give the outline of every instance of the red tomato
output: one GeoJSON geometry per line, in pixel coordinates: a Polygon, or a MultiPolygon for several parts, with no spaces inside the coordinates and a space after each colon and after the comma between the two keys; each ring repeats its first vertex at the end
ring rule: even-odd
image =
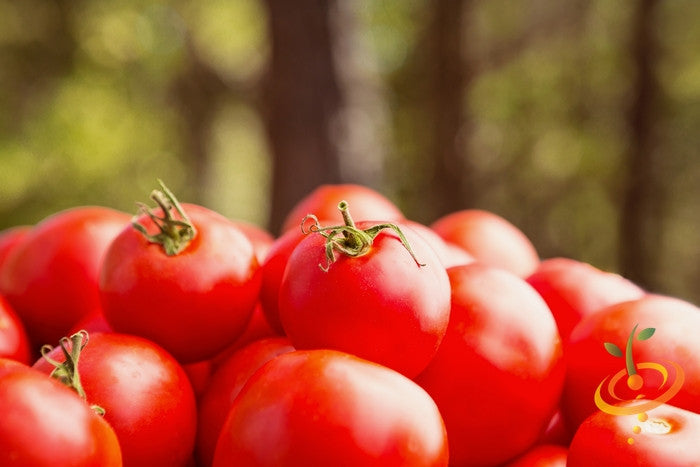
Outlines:
{"type": "Polygon", "coordinates": [[[259,263],[263,263],[268,251],[275,239],[274,239],[273,235],[264,229],[254,224],[245,221],[237,220],[231,221],[244,233],[251,243],[255,252],[256,257],[259,263]]]}
{"type": "MultiPolygon", "coordinates": [[[[615,388],[622,400],[633,399],[641,395],[653,399],[665,392],[660,390],[661,374],[656,370],[638,367],[643,363],[658,363],[669,371],[668,382],[673,383],[678,375],[674,372],[672,362],[679,366],[684,374],[684,381],[677,394],[673,396],[669,403],[685,409],[700,413],[700,342],[696,330],[700,330],[700,309],[692,304],[676,298],[656,295],[648,295],[642,298],[613,305],[586,317],[574,328],[565,349],[567,357],[567,373],[562,408],[567,424],[574,430],[587,417],[596,411],[594,399],[597,387],[607,378],[620,374],[623,378],[615,388]],[[641,379],[642,386],[635,391],[626,384],[628,379],[627,360],[629,355],[641,379]],[[605,343],[617,346],[620,351],[620,357],[615,357],[606,351],[605,343]],[[654,334],[648,340],[637,334],[644,329],[655,329],[654,334]],[[626,351],[628,341],[631,346],[631,352],[626,351]],[[634,329],[635,335],[629,341],[634,329]]],[[[610,393],[606,383],[601,389],[602,397],[610,393]]]]}
{"type": "Polygon", "coordinates": [[[556,320],[563,341],[567,340],[572,329],[583,317],[607,306],[624,301],[640,298],[644,296],[646,292],[632,282],[616,274],[600,270],[589,264],[568,258],[550,258],[542,261],[537,270],[526,279],[540,294],[546,301],[556,320]]]}
{"type": "Polygon", "coordinates": [[[279,315],[279,307],[278,302],[280,286],[289,257],[294,249],[305,237],[301,229],[292,229],[284,233],[281,237],[277,238],[268,251],[266,258],[262,265],[262,282],[260,292],[260,302],[265,316],[272,329],[277,333],[281,335],[285,334],[279,315]]]}
{"type": "Polygon", "coordinates": [[[523,278],[529,276],[537,267],[539,263],[538,253],[533,245],[523,232],[505,219],[491,212],[474,209],[469,209],[451,213],[437,220],[429,226],[447,242],[454,244],[464,249],[478,261],[493,266],[508,270],[523,278]]]}
{"type": "Polygon", "coordinates": [[[105,420],[91,409],[75,392],[42,373],[17,362],[0,358],[0,445],[0,464],[4,467],[42,467],[56,465],[82,467],[122,467],[122,458],[118,441],[114,431],[105,420]]]}
{"type": "Polygon", "coordinates": [[[217,443],[213,466],[220,467],[231,465],[248,466],[446,466],[449,458],[443,422],[435,403],[419,386],[395,371],[348,354],[330,350],[310,350],[285,353],[274,358],[258,370],[247,382],[234,402],[217,443]]]}
{"type": "MultiPolygon", "coordinates": [[[[113,333],[93,333],[86,346],[86,334],[75,334],[66,348],[71,349],[76,344],[84,347],[80,353],[78,364],[79,377],[88,402],[99,406],[105,410],[104,418],[113,428],[119,440],[125,465],[150,467],[163,466],[182,466],[191,458],[196,432],[196,406],[193,392],[186,374],[174,358],[156,344],[140,337],[113,333]]],[[[47,374],[52,372],[55,367],[44,358],[40,358],[33,366],[47,374]]],[[[47,356],[61,363],[66,360],[61,347],[55,347],[47,356]]]]}
{"type": "Polygon", "coordinates": [[[7,358],[19,361],[26,364],[30,362],[31,356],[29,340],[23,325],[19,318],[13,310],[8,302],[0,295],[0,358],[7,358]]]}
{"type": "Polygon", "coordinates": [[[588,417],[578,429],[570,446],[567,463],[568,467],[609,466],[684,467],[697,467],[700,463],[700,414],[691,412],[668,405],[662,405],[654,409],[640,414],[624,415],[614,415],[599,411],[588,417]]]}
{"type": "MultiPolygon", "coordinates": [[[[204,207],[186,204],[181,207],[188,216],[194,237],[180,244],[182,251],[168,256],[161,244],[149,241],[144,234],[132,226],[127,226],[114,240],[105,257],[100,279],[100,296],[104,315],[115,331],[143,336],[162,346],[183,363],[190,363],[211,358],[228,346],[243,333],[256,305],[261,281],[259,266],[251,243],[230,220],[204,207]]],[[[143,213],[137,220],[152,235],[159,235],[156,222],[143,213]]],[[[173,239],[162,233],[166,246],[173,239]]],[[[163,216],[163,210],[159,208],[154,215],[163,216]]],[[[173,229],[165,225],[164,230],[173,229]]]]}
{"type": "Polygon", "coordinates": [[[343,218],[336,207],[341,200],[346,200],[352,208],[355,219],[359,221],[364,220],[383,220],[396,221],[403,220],[404,216],[397,206],[382,194],[368,187],[354,184],[329,184],[320,186],[308,194],[293,207],[284,220],[281,232],[284,233],[292,229],[299,229],[303,218],[308,214],[314,214],[318,219],[331,221],[331,225],[343,224],[343,218]]]}
{"type": "Polygon", "coordinates": [[[536,445],[525,453],[514,460],[506,464],[504,467],[567,467],[567,458],[568,448],[558,445],[553,445],[543,444],[541,445],[536,445]]]}
{"type": "Polygon", "coordinates": [[[253,342],[234,353],[218,367],[211,379],[208,387],[200,400],[199,406],[198,427],[196,448],[197,456],[201,464],[207,466],[212,465],[217,440],[233,402],[243,386],[255,371],[270,360],[280,354],[295,350],[288,339],[279,337],[263,339],[253,342]]]}
{"type": "Polygon", "coordinates": [[[423,239],[427,241],[434,250],[445,268],[472,263],[476,260],[462,248],[456,245],[448,243],[441,238],[436,232],[429,227],[423,224],[413,221],[407,220],[402,222],[417,232],[423,239]]]}
{"type": "Polygon", "coordinates": [[[0,231],[0,272],[2,269],[5,261],[11,249],[20,242],[23,237],[31,230],[31,226],[27,226],[23,225],[9,228],[2,231],[0,231]]]}
{"type": "MultiPolygon", "coordinates": [[[[411,229],[401,225],[408,244],[414,253],[414,257],[393,229],[381,229],[366,253],[354,257],[332,250],[328,252],[326,235],[319,232],[311,233],[299,243],[289,258],[279,292],[279,311],[284,330],[294,346],[299,349],[328,348],[344,351],[387,366],[411,377],[417,375],[430,361],[445,333],[449,317],[450,286],[445,269],[431,247],[411,229]],[[330,263],[327,253],[334,255],[334,262],[330,263]]],[[[360,222],[356,227],[367,230],[378,223],[360,222]]]]}
{"type": "Polygon", "coordinates": [[[451,465],[495,465],[519,455],[536,442],[558,407],[565,369],[561,344],[554,319],[542,298],[522,279],[507,271],[477,263],[448,269],[452,292],[452,308],[447,333],[436,355],[426,369],[415,380],[433,397],[443,415],[449,440],[451,465]]]}
{"type": "Polygon", "coordinates": [[[113,239],[128,222],[130,217],[124,213],[101,207],[78,207],[57,213],[45,219],[32,228],[10,252],[0,273],[0,289],[24,323],[33,345],[55,342],[69,330],[72,325],[99,305],[98,276],[104,253],[113,239]]]}

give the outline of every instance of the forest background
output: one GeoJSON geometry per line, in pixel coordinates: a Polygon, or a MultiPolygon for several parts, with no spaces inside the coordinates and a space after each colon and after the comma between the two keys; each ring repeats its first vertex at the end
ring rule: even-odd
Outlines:
{"type": "Polygon", "coordinates": [[[371,186],[392,199],[410,219],[428,224],[449,211],[473,207],[490,210],[514,223],[532,240],[542,257],[567,256],[625,275],[649,290],[700,302],[700,2],[693,0],[656,1],[554,0],[148,0],[0,0],[0,228],[34,223],[59,210],[79,205],[104,205],[133,213],[161,177],[181,200],[200,203],[232,218],[253,222],[277,234],[282,218],[293,204],[319,184],[349,182],[371,186]]]}

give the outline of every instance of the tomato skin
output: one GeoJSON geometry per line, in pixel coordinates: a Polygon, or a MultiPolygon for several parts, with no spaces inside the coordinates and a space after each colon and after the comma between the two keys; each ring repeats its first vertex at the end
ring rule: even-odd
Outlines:
{"type": "Polygon", "coordinates": [[[434,221],[430,227],[447,242],[454,244],[464,249],[478,261],[493,266],[508,270],[523,278],[529,276],[537,267],[539,263],[539,256],[533,244],[523,232],[507,220],[492,212],[476,209],[466,209],[448,214],[434,221]]]}
{"type": "MultiPolygon", "coordinates": [[[[113,333],[93,333],[81,353],[78,366],[81,380],[89,403],[98,405],[105,410],[104,418],[113,427],[121,446],[125,466],[173,466],[182,466],[191,458],[196,432],[196,406],[193,391],[185,372],[175,359],[162,348],[142,337],[113,333]]],[[[49,375],[54,367],[42,357],[33,367],[49,375]]],[[[57,347],[48,354],[56,361],[65,361],[61,349],[57,347]]]]}
{"type": "Polygon", "coordinates": [[[24,323],[33,345],[37,347],[45,343],[57,342],[75,322],[99,306],[98,277],[103,256],[113,239],[129,221],[130,215],[107,208],[87,206],[64,210],[46,218],[33,227],[10,251],[0,272],[0,292],[5,296],[24,323]]]}
{"type": "Polygon", "coordinates": [[[210,380],[209,385],[199,401],[198,426],[196,449],[197,457],[202,465],[208,466],[212,464],[217,441],[232,404],[246,382],[261,366],[280,354],[295,350],[287,338],[278,337],[261,339],[239,349],[219,365],[210,380]]]}
{"type": "Polygon", "coordinates": [[[13,249],[31,229],[31,226],[25,225],[20,225],[22,226],[11,227],[4,230],[0,231],[0,272],[2,269],[5,261],[11,249],[13,249]]]}
{"type": "Polygon", "coordinates": [[[7,358],[19,361],[26,364],[29,364],[31,357],[30,345],[28,337],[23,324],[10,305],[1,295],[0,297],[0,358],[7,358]]]}
{"type": "Polygon", "coordinates": [[[356,221],[381,219],[391,221],[399,221],[404,219],[404,215],[394,203],[377,191],[365,186],[353,184],[327,184],[319,186],[296,203],[287,215],[283,223],[281,231],[282,234],[292,229],[299,229],[303,218],[308,214],[313,214],[320,220],[327,220],[331,223],[323,225],[343,225],[343,219],[338,210],[338,203],[344,199],[351,207],[353,216],[356,221]]]}
{"type": "Polygon", "coordinates": [[[643,289],[627,279],[619,275],[601,270],[589,264],[569,258],[558,257],[547,259],[542,261],[535,272],[528,277],[527,281],[537,290],[547,303],[555,318],[563,341],[567,340],[573,328],[582,318],[603,308],[614,304],[643,297],[646,293],[643,289]]]}
{"type": "Polygon", "coordinates": [[[435,403],[419,386],[395,371],[351,355],[331,350],[309,350],[285,353],[274,358],[262,367],[249,379],[234,402],[217,443],[214,462],[215,467],[231,465],[250,466],[307,466],[318,465],[353,466],[447,466],[448,452],[443,422],[435,403]]]}
{"type": "Polygon", "coordinates": [[[570,446],[567,466],[572,467],[598,465],[661,467],[697,467],[700,463],[700,414],[688,411],[664,404],[646,413],[649,418],[646,422],[641,422],[636,415],[614,415],[598,411],[587,418],[578,429],[570,446]],[[665,433],[650,432],[648,428],[657,425],[671,430],[665,433]],[[641,428],[640,434],[633,431],[636,425],[641,428]]]}
{"type": "Polygon", "coordinates": [[[43,467],[55,465],[81,467],[122,467],[122,457],[116,435],[108,423],[96,413],[73,391],[42,373],[15,361],[0,359],[0,456],[0,464],[4,467],[43,467]]]}
{"type": "Polygon", "coordinates": [[[451,244],[442,239],[434,230],[427,226],[418,222],[409,220],[406,220],[402,222],[407,225],[427,241],[434,250],[445,268],[471,263],[475,261],[474,257],[468,253],[462,248],[454,244],[451,244]]]}
{"type": "Polygon", "coordinates": [[[273,235],[266,230],[252,223],[240,220],[232,220],[235,226],[239,228],[249,240],[253,247],[257,259],[260,264],[264,261],[268,251],[275,239],[273,235]]]}
{"type": "Polygon", "coordinates": [[[568,449],[560,445],[545,444],[535,446],[514,460],[504,465],[504,467],[566,467],[567,463],[567,459],[568,449]]]}
{"type": "MultiPolygon", "coordinates": [[[[174,256],[166,256],[160,245],[151,243],[131,225],[122,230],[107,251],[100,277],[100,297],[105,318],[115,331],[142,336],[162,346],[184,364],[211,358],[230,344],[244,332],[256,304],[261,281],[258,263],[251,243],[233,223],[221,215],[197,205],[182,204],[197,230],[197,235],[182,252],[174,256]]],[[[154,229],[153,221],[142,215],[137,221],[150,230],[154,229]]]]}
{"type": "MultiPolygon", "coordinates": [[[[369,252],[362,256],[352,257],[339,253],[326,272],[318,266],[326,264],[324,237],[318,233],[312,233],[302,240],[290,255],[279,290],[279,311],[283,329],[297,349],[329,348],[351,353],[397,370],[410,378],[418,374],[430,361],[445,333],[449,319],[450,287],[446,272],[432,248],[417,234],[406,226],[399,225],[417,258],[425,266],[419,266],[394,232],[389,229],[383,230],[377,235],[369,252]]],[[[377,223],[359,222],[356,226],[362,230],[377,223]]]]}
{"type": "Polygon", "coordinates": [[[452,289],[450,324],[437,353],[426,369],[415,379],[434,399],[443,415],[450,445],[450,465],[493,465],[504,462],[526,450],[538,440],[557,408],[561,394],[565,369],[561,344],[554,320],[542,298],[522,279],[507,271],[477,263],[447,269],[452,289]]]}
{"type": "MultiPolygon", "coordinates": [[[[648,362],[663,363],[669,361],[677,363],[684,371],[685,379],[680,391],[668,402],[678,407],[700,413],[700,341],[692,330],[700,330],[700,309],[694,305],[678,298],[649,294],[642,298],[612,305],[584,318],[573,330],[565,349],[567,357],[567,373],[562,402],[562,409],[567,423],[573,431],[591,414],[597,411],[594,396],[597,386],[607,377],[612,376],[625,368],[625,358],[616,358],[606,352],[603,344],[610,341],[624,349],[628,338],[635,325],[639,325],[638,331],[644,328],[656,328],[652,338],[646,341],[634,340],[633,353],[635,363],[648,362]]],[[[657,393],[656,379],[647,378],[643,387],[635,394],[646,394],[648,398],[657,393]]]]}

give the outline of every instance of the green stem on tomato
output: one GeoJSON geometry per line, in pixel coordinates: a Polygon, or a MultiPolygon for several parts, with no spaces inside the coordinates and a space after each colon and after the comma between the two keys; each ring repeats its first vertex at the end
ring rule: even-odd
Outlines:
{"type": "MultiPolygon", "coordinates": [[[[86,330],[81,330],[69,337],[64,337],[59,340],[59,345],[66,361],[60,362],[49,357],[49,353],[54,349],[49,345],[42,346],[40,350],[43,358],[53,365],[54,369],[50,375],[66,386],[74,390],[83,400],[88,400],[82,385],[78,368],[78,363],[80,355],[83,349],[87,344],[89,340],[89,336],[86,330]]],[[[102,407],[95,405],[91,405],[91,408],[100,415],[104,415],[105,411],[102,407]]]]}
{"type": "Polygon", "coordinates": [[[419,267],[426,265],[419,262],[406,238],[398,225],[390,223],[382,223],[363,230],[357,228],[350,214],[348,202],[344,200],[337,205],[344,219],[344,225],[322,227],[315,215],[309,214],[304,217],[301,224],[303,233],[317,232],[326,238],[325,247],[326,265],[318,264],[323,271],[328,271],[332,263],[336,261],[335,250],[350,257],[359,257],[369,252],[376,236],[384,229],[391,229],[398,235],[401,242],[419,267]],[[304,226],[309,219],[313,220],[310,228],[306,230],[304,226]]]}
{"type": "Polygon", "coordinates": [[[633,357],[632,348],[634,337],[638,324],[636,324],[630,334],[627,341],[626,346],[625,356],[626,362],[626,367],[628,375],[633,375],[637,373],[637,372],[633,357]]]}
{"type": "Polygon", "coordinates": [[[132,226],[143,235],[149,242],[161,245],[165,253],[169,256],[177,255],[185,249],[197,234],[195,227],[174,195],[159,178],[160,190],[153,190],[150,197],[161,209],[163,213],[162,217],[157,216],[150,207],[142,203],[138,203],[139,211],[132,221],[132,226]],[[159,233],[153,235],[148,233],[147,228],[138,222],[138,217],[141,213],[147,215],[159,229],[159,233]],[[180,219],[174,218],[173,209],[179,214],[180,219]]]}

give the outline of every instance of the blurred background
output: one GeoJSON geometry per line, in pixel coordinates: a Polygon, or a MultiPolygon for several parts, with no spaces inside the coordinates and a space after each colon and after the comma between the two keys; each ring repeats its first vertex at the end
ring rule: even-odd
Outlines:
{"type": "Polygon", "coordinates": [[[135,201],[146,201],[159,176],[184,201],[200,203],[231,218],[250,221],[277,233],[282,218],[293,204],[319,184],[349,182],[365,184],[390,197],[412,220],[428,223],[453,210],[476,207],[499,213],[526,233],[543,257],[569,256],[624,275],[648,289],[700,303],[700,19],[700,2],[693,0],[658,1],[550,0],[151,0],[0,0],[0,228],[35,223],[55,211],[78,205],[103,205],[135,213],[135,201]]]}

